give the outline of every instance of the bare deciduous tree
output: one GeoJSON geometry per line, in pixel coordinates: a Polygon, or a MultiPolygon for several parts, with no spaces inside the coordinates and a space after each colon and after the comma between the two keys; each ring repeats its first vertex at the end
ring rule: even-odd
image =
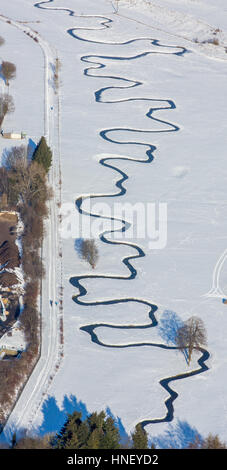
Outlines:
{"type": "Polygon", "coordinates": [[[4,159],[4,166],[7,170],[11,170],[16,169],[20,166],[23,165],[27,166],[27,148],[25,145],[17,146],[12,147],[9,151],[8,150],[4,159]]]}
{"type": "Polygon", "coordinates": [[[14,64],[10,62],[4,61],[2,62],[1,71],[3,76],[4,76],[6,83],[7,86],[9,86],[9,80],[14,79],[16,76],[16,68],[15,64],[14,64]]]}
{"type": "Polygon", "coordinates": [[[48,188],[46,184],[46,173],[43,167],[36,162],[29,163],[27,159],[27,151],[25,146],[21,146],[19,147],[14,147],[7,158],[7,162],[9,170],[10,192],[10,201],[13,203],[22,203],[25,207],[29,206],[34,208],[37,201],[40,203],[46,201],[50,196],[48,188]]]}
{"type": "Polygon", "coordinates": [[[7,94],[4,94],[0,95],[0,125],[1,127],[4,118],[7,113],[11,113],[14,112],[15,108],[12,96],[11,96],[7,94]]]}
{"type": "Polygon", "coordinates": [[[5,40],[0,36],[0,46],[4,44],[5,40]]]}
{"type": "Polygon", "coordinates": [[[210,434],[204,439],[202,438],[198,435],[195,436],[194,440],[190,442],[186,448],[193,449],[226,449],[226,443],[221,441],[218,435],[214,435],[210,434]]]}
{"type": "Polygon", "coordinates": [[[9,185],[8,176],[6,168],[2,167],[0,167],[0,195],[2,195],[4,193],[8,194],[9,189],[9,185]]]}
{"type": "Polygon", "coordinates": [[[192,316],[187,320],[183,326],[179,328],[176,334],[176,343],[179,349],[183,350],[188,349],[188,364],[190,364],[191,359],[193,350],[198,349],[203,345],[205,345],[207,341],[206,336],[206,332],[204,324],[202,320],[196,316],[192,316]]]}
{"type": "Polygon", "coordinates": [[[98,250],[93,239],[84,239],[81,246],[81,252],[82,258],[88,262],[91,266],[94,269],[97,263],[98,257],[98,250]]]}
{"type": "Polygon", "coordinates": [[[205,449],[225,449],[227,448],[226,443],[221,441],[218,435],[215,435],[209,434],[207,438],[203,441],[202,448],[205,449]]]}

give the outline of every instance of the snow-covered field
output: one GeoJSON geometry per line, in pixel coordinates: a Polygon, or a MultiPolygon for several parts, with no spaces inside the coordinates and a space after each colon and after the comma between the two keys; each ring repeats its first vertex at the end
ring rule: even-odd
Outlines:
{"type": "MultiPolygon", "coordinates": [[[[226,236],[227,231],[226,204],[226,78],[227,14],[224,0],[211,5],[211,1],[157,1],[152,2],[119,0],[117,15],[110,1],[55,0],[36,5],[29,0],[1,1],[0,13],[18,21],[25,21],[56,49],[61,62],[61,150],[63,203],[72,207],[71,221],[77,220],[76,200],[82,195],[103,195],[91,201],[91,212],[97,213],[96,202],[106,203],[106,213],[116,202],[167,203],[167,246],[159,250],[149,248],[150,237],[127,239],[127,244],[108,244],[98,239],[99,261],[94,271],[80,259],[75,249],[75,235],[67,237],[63,230],[64,322],[64,360],[43,397],[43,389],[32,404],[32,423],[28,412],[22,417],[27,395],[18,402],[22,427],[31,426],[41,432],[57,430],[75,404],[86,413],[108,408],[113,415],[121,419],[122,427],[129,433],[138,422],[153,421],[145,427],[152,440],[159,435],[161,447],[168,445],[169,422],[165,422],[167,411],[165,402],[171,396],[159,381],[173,377],[168,386],[179,394],[173,404],[174,410],[171,431],[180,447],[192,436],[195,428],[204,437],[211,431],[227,441],[226,420],[227,401],[225,390],[226,377],[227,311],[220,298],[227,293],[226,236]],[[195,314],[203,320],[207,329],[209,358],[202,365],[197,362],[201,355],[195,355],[189,368],[181,353],[170,347],[159,326],[153,327],[149,313],[152,305],[159,307],[154,314],[159,323],[167,309],[183,321],[195,314]],[[78,296],[78,280],[87,291],[86,296],[78,296]],[[148,149],[153,151],[153,161],[145,163],[148,149]],[[218,35],[219,45],[201,42],[209,40],[218,35]],[[123,174],[128,176],[120,187],[115,186],[123,174]],[[137,258],[129,260],[131,269],[121,261],[130,256],[137,258]],[[118,197],[108,197],[120,192],[123,186],[127,191],[118,197]],[[112,169],[98,162],[106,157],[111,159],[105,161],[112,169]],[[90,326],[90,333],[79,328],[90,326]]],[[[34,79],[28,79],[25,110],[19,106],[19,94],[24,93],[21,83],[12,85],[22,118],[10,117],[12,125],[19,126],[35,141],[39,139],[42,127],[41,53],[36,44],[13,27],[1,24],[6,43],[0,50],[3,58],[4,47],[9,47],[7,59],[16,62],[19,76],[21,60],[23,74],[31,73],[34,79]],[[17,63],[9,44],[21,42],[21,48],[17,53],[21,59],[17,63]]],[[[98,231],[108,230],[109,222],[107,218],[98,231]]]]}

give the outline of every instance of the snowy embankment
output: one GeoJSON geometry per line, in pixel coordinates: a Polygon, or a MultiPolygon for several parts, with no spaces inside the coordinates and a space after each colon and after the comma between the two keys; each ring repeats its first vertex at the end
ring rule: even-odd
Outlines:
{"type": "MultiPolygon", "coordinates": [[[[130,432],[138,422],[151,422],[145,426],[151,438],[168,430],[167,411],[171,411],[172,425],[176,427],[179,420],[205,436],[210,432],[219,434],[222,439],[227,439],[224,411],[227,405],[225,393],[225,367],[227,318],[225,305],[221,303],[220,292],[215,298],[207,295],[215,282],[225,294],[227,268],[221,255],[226,249],[227,220],[223,215],[226,211],[226,190],[227,176],[225,172],[226,120],[223,98],[226,79],[226,62],[193,52],[213,49],[215,58],[226,57],[222,46],[195,44],[192,36],[178,34],[179,16],[171,17],[155,24],[149,11],[119,6],[119,14],[114,14],[111,3],[103,0],[97,2],[78,0],[76,12],[74,2],[48,1],[31,8],[31,3],[24,0],[25,9],[20,19],[38,21],[36,28],[45,39],[55,45],[62,61],[62,146],[64,150],[63,183],[63,201],[71,206],[73,223],[81,209],[85,220],[86,201],[81,196],[92,195],[91,212],[96,213],[95,203],[102,202],[112,209],[114,202],[168,203],[168,245],[163,250],[149,250],[149,236],[139,239],[136,235],[125,243],[110,244],[102,238],[97,241],[100,256],[95,272],[86,266],[74,250],[76,234],[63,238],[65,339],[65,359],[49,390],[50,398],[41,395],[46,383],[41,382],[39,410],[33,413],[20,411],[22,418],[19,424],[42,432],[59,430],[64,412],[71,411],[75,403],[89,412],[106,408],[121,419],[126,432],[130,432]],[[166,310],[172,310],[182,321],[194,314],[203,319],[207,330],[209,358],[195,355],[189,368],[182,355],[161,336],[158,323],[166,310]],[[176,392],[174,403],[169,402],[174,395],[165,387],[168,380],[170,388],[176,392]]],[[[36,384],[31,382],[23,403],[38,390],[36,384]]],[[[12,5],[3,0],[5,14],[16,15],[12,5]]],[[[103,219],[99,231],[100,235],[110,226],[109,219],[103,219]]],[[[192,33],[198,35],[200,20],[192,33]]]]}
{"type": "Polygon", "coordinates": [[[196,1],[192,0],[185,0],[181,1],[173,0],[120,0],[114,4],[116,9],[120,15],[128,14],[135,21],[135,16],[132,12],[136,10],[139,13],[143,13],[148,15],[148,24],[155,29],[167,32],[171,35],[191,42],[190,46],[196,51],[215,59],[227,60],[227,9],[225,0],[221,0],[212,4],[207,0],[196,1]]]}

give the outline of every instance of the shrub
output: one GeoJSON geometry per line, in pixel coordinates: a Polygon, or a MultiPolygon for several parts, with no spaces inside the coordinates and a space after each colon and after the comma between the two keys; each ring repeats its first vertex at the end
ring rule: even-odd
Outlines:
{"type": "Polygon", "coordinates": [[[38,254],[32,251],[24,249],[23,258],[23,266],[25,274],[25,278],[28,279],[41,279],[43,275],[44,277],[45,271],[42,262],[42,261],[38,254]]]}
{"type": "Polygon", "coordinates": [[[216,38],[215,37],[212,41],[212,44],[217,45],[219,45],[219,40],[216,38]]]}

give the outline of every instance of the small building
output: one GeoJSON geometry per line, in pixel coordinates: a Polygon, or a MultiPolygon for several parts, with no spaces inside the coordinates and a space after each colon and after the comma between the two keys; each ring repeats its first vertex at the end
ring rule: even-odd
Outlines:
{"type": "Polygon", "coordinates": [[[12,348],[8,348],[7,346],[2,346],[0,349],[0,359],[4,359],[8,357],[14,357],[18,356],[18,354],[22,351],[18,351],[16,348],[10,347],[12,348]]]}
{"type": "Polygon", "coordinates": [[[3,138],[10,139],[20,140],[25,138],[26,136],[27,135],[23,132],[17,133],[19,132],[5,132],[2,130],[1,129],[1,134],[3,138]]]}

